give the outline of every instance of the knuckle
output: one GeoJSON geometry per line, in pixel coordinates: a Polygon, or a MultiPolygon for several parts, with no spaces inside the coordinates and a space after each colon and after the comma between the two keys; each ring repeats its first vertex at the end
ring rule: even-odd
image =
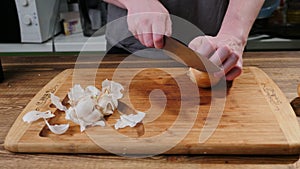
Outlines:
{"type": "Polygon", "coordinates": [[[232,51],[230,47],[231,46],[226,45],[224,46],[223,47],[224,52],[228,53],[232,53],[232,51]]]}
{"type": "Polygon", "coordinates": [[[234,61],[236,64],[238,62],[239,58],[240,57],[236,54],[234,52],[231,56],[231,57],[234,61]]]}

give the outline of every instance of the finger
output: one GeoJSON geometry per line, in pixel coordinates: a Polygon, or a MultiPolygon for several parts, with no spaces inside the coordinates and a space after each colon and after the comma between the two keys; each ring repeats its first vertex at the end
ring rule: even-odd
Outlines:
{"type": "Polygon", "coordinates": [[[223,63],[223,68],[226,74],[227,73],[233,68],[236,67],[238,60],[238,56],[235,54],[231,54],[233,55],[229,55],[231,56],[227,58],[223,63]]]}
{"type": "MultiPolygon", "coordinates": [[[[199,43],[195,42],[198,40],[198,38],[193,39],[189,44],[188,47],[193,50],[196,51],[197,51],[197,45],[195,45],[199,43]]],[[[199,39],[199,40],[200,40],[201,39],[199,39]]]]}
{"type": "Polygon", "coordinates": [[[164,43],[163,38],[165,26],[164,24],[159,24],[162,22],[158,22],[158,24],[156,24],[152,25],[153,37],[153,41],[155,49],[156,48],[162,48],[164,43]]]}
{"type": "Polygon", "coordinates": [[[132,16],[128,16],[127,19],[128,29],[137,40],[138,38],[138,33],[135,26],[133,25],[133,21],[132,23],[130,19],[132,18],[132,16]]]}
{"type": "Polygon", "coordinates": [[[208,57],[209,59],[211,55],[216,51],[216,47],[209,39],[205,38],[203,38],[202,44],[201,44],[199,49],[198,52],[202,55],[208,57]]]}
{"type": "Polygon", "coordinates": [[[153,34],[153,43],[155,48],[159,48],[159,49],[163,47],[164,46],[164,42],[163,35],[155,34],[153,34]]]}
{"type": "Polygon", "coordinates": [[[206,38],[207,37],[202,36],[200,37],[199,37],[193,40],[189,45],[190,48],[196,51],[201,55],[209,58],[210,55],[216,51],[216,46],[210,42],[211,41],[206,38]]]}
{"type": "Polygon", "coordinates": [[[137,34],[136,32],[136,35],[135,35],[142,45],[146,46],[144,40],[143,36],[143,32],[142,29],[136,30],[137,34]]]}
{"type": "Polygon", "coordinates": [[[153,34],[151,33],[147,33],[143,35],[144,42],[146,47],[154,47],[153,34]]]}
{"type": "Polygon", "coordinates": [[[154,46],[153,43],[152,30],[152,26],[150,25],[144,25],[144,27],[143,25],[141,29],[144,45],[144,46],[148,47],[152,47],[154,46]]]}
{"type": "Polygon", "coordinates": [[[144,41],[143,34],[139,34],[137,35],[138,37],[139,42],[140,41],[142,45],[146,46],[144,41]]]}
{"type": "Polygon", "coordinates": [[[169,15],[167,21],[166,19],[166,23],[165,26],[166,24],[165,31],[165,35],[169,37],[172,35],[172,24],[170,16],[169,15]]]}
{"type": "Polygon", "coordinates": [[[145,46],[143,35],[144,34],[138,33],[140,34],[137,34],[138,39],[142,45],[143,44],[145,46]]]}
{"type": "Polygon", "coordinates": [[[210,58],[211,61],[216,64],[220,66],[227,58],[231,56],[232,52],[231,51],[227,46],[223,46],[223,47],[217,49],[217,50],[210,58]]]}
{"type": "Polygon", "coordinates": [[[222,68],[223,66],[223,71],[218,72],[214,73],[214,76],[220,78],[224,76],[224,74],[228,75],[226,74],[232,69],[237,66],[238,58],[239,57],[235,54],[231,54],[230,57],[227,58],[223,63],[222,68]]]}
{"type": "Polygon", "coordinates": [[[235,67],[229,71],[226,75],[226,80],[231,81],[235,79],[237,77],[242,73],[242,68],[237,66],[235,67]]]}

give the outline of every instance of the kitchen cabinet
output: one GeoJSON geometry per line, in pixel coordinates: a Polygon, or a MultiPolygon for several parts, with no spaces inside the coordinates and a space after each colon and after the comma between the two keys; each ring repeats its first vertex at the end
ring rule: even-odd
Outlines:
{"type": "Polygon", "coordinates": [[[105,51],[106,47],[106,42],[105,37],[104,35],[95,37],[86,37],[81,34],[83,33],[76,33],[78,34],[74,34],[67,36],[61,34],[54,38],[54,43],[52,43],[52,40],[42,43],[35,43],[37,44],[29,43],[0,43],[0,49],[1,53],[16,53],[37,52],[54,52],[54,47],[56,52],[80,52],[86,43],[88,43],[88,48],[84,48],[84,51],[105,51]]]}

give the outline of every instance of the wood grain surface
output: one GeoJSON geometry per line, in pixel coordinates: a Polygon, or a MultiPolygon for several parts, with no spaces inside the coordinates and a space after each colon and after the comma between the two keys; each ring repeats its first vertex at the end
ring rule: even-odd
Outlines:
{"type": "Polygon", "coordinates": [[[199,88],[188,79],[186,68],[121,68],[116,70],[107,68],[99,69],[79,69],[75,70],[71,69],[65,70],[48,83],[32,100],[26,107],[15,122],[7,136],[4,144],[6,149],[15,152],[76,153],[108,153],[107,148],[117,154],[154,154],[159,152],[169,154],[268,154],[272,155],[281,154],[300,154],[300,133],[295,131],[300,130],[296,117],[288,101],[271,79],[259,69],[254,67],[245,67],[241,76],[235,80],[230,89],[217,87],[212,90],[199,88]],[[57,115],[48,121],[53,124],[62,124],[71,123],[64,119],[66,114],[52,107],[49,96],[50,92],[63,99],[67,97],[68,92],[73,84],[79,84],[84,87],[94,84],[101,89],[101,81],[114,78],[125,87],[125,96],[121,100],[125,103],[130,103],[137,110],[146,112],[146,118],[153,119],[143,124],[143,136],[136,136],[139,127],[122,129],[117,132],[110,128],[119,117],[111,116],[107,118],[107,127],[93,127],[81,134],[78,125],[72,123],[68,132],[62,135],[56,135],[51,133],[42,120],[30,124],[23,122],[22,117],[28,112],[32,110],[46,111],[50,109],[57,115]],[[149,102],[150,93],[155,90],[161,90],[165,95],[156,94],[149,102]],[[200,136],[207,134],[206,139],[201,141],[200,136]],[[224,99],[224,109],[222,105],[222,99],[224,99]],[[137,139],[129,139],[121,135],[137,139]],[[225,95],[221,97],[223,89],[225,95]],[[213,92],[218,93],[213,96],[213,92]]]}
{"type": "MultiPolygon", "coordinates": [[[[83,154],[79,155],[37,154],[11,153],[5,150],[3,146],[4,140],[10,128],[17,117],[38,91],[53,78],[67,68],[73,68],[77,57],[76,55],[71,56],[62,56],[44,57],[33,56],[1,57],[4,70],[5,80],[0,86],[0,165],[4,168],[73,168],[77,167],[92,168],[130,168],[134,167],[153,168],[255,168],[285,168],[289,169],[294,168],[300,168],[299,156],[209,156],[205,155],[195,156],[174,155],[168,156],[158,156],[140,159],[134,159],[130,158],[106,155],[89,155],[83,154]]],[[[244,66],[257,66],[267,73],[269,77],[275,81],[275,82],[283,92],[289,101],[293,100],[297,96],[297,87],[300,82],[300,52],[253,52],[244,54],[244,66]]],[[[151,61],[143,59],[136,59],[138,60],[126,62],[130,66],[150,67],[153,66],[167,67],[173,65],[173,61],[151,61]]],[[[113,67],[119,63],[124,57],[112,56],[103,64],[106,67],[113,67]]],[[[82,65],[89,65],[89,63],[82,63],[82,65]]]]}

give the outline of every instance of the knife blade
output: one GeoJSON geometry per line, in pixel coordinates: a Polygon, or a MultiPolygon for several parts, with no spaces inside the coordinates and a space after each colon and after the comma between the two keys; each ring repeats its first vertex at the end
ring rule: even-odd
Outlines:
{"type": "Polygon", "coordinates": [[[125,103],[121,101],[119,101],[118,104],[117,108],[120,113],[127,115],[132,114],[136,114],[136,111],[132,108],[130,107],[125,103]]]}
{"type": "MultiPolygon", "coordinates": [[[[118,103],[117,110],[122,114],[128,115],[132,114],[136,114],[136,111],[125,103],[119,100],[118,103]]],[[[145,134],[145,130],[144,125],[143,123],[138,123],[136,126],[136,130],[138,137],[140,137],[144,135],[145,134]]]]}
{"type": "Polygon", "coordinates": [[[163,48],[164,53],[173,59],[187,66],[201,71],[210,73],[217,72],[222,70],[222,68],[221,68],[212,62],[206,57],[202,56],[198,53],[191,49],[186,46],[178,41],[174,39],[169,37],[165,37],[165,43],[163,48]]]}

